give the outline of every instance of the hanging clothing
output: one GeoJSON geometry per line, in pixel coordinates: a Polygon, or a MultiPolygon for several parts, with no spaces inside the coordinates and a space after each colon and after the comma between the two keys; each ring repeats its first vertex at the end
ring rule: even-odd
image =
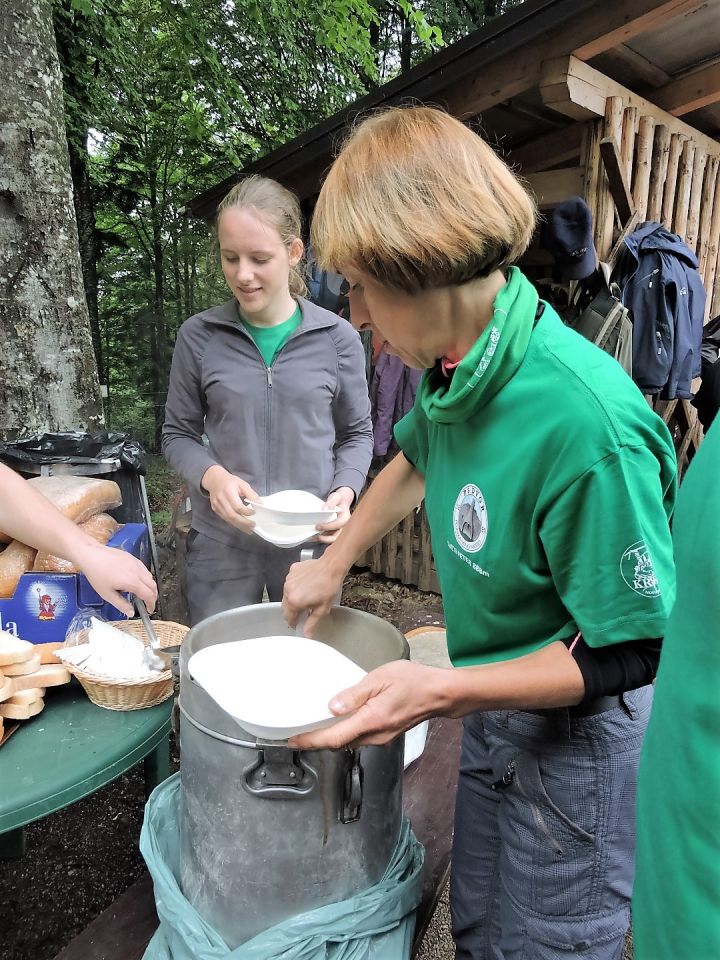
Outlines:
{"type": "Polygon", "coordinates": [[[644,393],[661,395],[662,399],[691,398],[691,380],[700,374],[700,352],[706,295],[698,270],[698,259],[685,243],[658,223],[649,220],[625,239],[626,251],[612,278],[621,287],[623,304],[631,310],[633,325],[633,378],[644,393]]]}
{"type": "Polygon", "coordinates": [[[393,439],[393,427],[413,406],[422,371],[407,367],[399,357],[388,354],[382,349],[378,354],[374,364],[370,389],[374,443],[373,452],[375,457],[381,457],[386,455],[393,439]]]}
{"type": "Polygon", "coordinates": [[[698,418],[707,432],[720,407],[720,315],[709,322],[704,328],[701,349],[701,385],[692,402],[698,412],[698,418]]]}

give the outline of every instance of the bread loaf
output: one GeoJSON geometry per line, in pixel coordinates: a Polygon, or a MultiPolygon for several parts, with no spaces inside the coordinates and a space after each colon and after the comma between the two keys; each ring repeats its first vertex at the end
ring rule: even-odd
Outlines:
{"type": "MultiPolygon", "coordinates": [[[[79,524],[80,529],[99,543],[106,544],[113,535],[120,527],[117,521],[107,513],[100,513],[79,524]]],[[[69,561],[40,550],[34,561],[33,569],[37,571],[63,573],[78,573],[78,568],[69,561]]]]}
{"type": "Polygon", "coordinates": [[[0,598],[8,598],[12,597],[22,574],[31,570],[37,551],[32,548],[14,539],[0,554],[0,598]]]}
{"type": "Polygon", "coordinates": [[[14,682],[11,678],[7,678],[0,670],[0,703],[8,699],[13,695],[14,689],[14,682]]]}
{"type": "MultiPolygon", "coordinates": [[[[29,482],[36,490],[44,495],[64,515],[77,523],[81,523],[93,516],[121,505],[122,499],[119,486],[114,481],[97,478],[68,475],[32,478],[29,482]]],[[[7,535],[0,534],[7,541],[7,535]]]]}

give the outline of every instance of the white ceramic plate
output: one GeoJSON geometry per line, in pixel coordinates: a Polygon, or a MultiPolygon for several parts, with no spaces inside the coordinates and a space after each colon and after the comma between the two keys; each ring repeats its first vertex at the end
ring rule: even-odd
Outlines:
{"type": "Polygon", "coordinates": [[[261,498],[261,504],[255,507],[255,525],[254,532],[263,539],[277,546],[286,547],[298,546],[318,535],[316,524],[330,521],[336,517],[335,511],[323,510],[324,502],[318,497],[308,492],[290,490],[277,493],[261,498]],[[319,519],[303,524],[297,523],[297,517],[319,517],[319,519]],[[294,518],[291,523],[281,522],[284,514],[294,518]],[[264,505],[270,509],[264,510],[264,505]]]}
{"type": "Polygon", "coordinates": [[[189,659],[188,670],[192,678],[203,687],[212,698],[250,734],[266,740],[285,740],[291,736],[330,725],[338,720],[328,709],[328,702],[340,691],[359,682],[367,674],[362,668],[330,646],[310,639],[294,636],[272,636],[255,638],[210,646],[197,652],[189,659]]]}

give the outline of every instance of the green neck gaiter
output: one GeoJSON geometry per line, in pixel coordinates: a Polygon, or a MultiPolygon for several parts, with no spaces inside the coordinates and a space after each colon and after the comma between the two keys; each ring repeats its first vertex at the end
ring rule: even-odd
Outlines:
{"type": "Polygon", "coordinates": [[[493,302],[493,317],[479,338],[448,379],[438,366],[426,372],[418,388],[418,402],[429,420],[438,423],[451,423],[465,420],[490,400],[512,377],[524,358],[533,328],[538,302],[538,293],[517,267],[510,267],[507,281],[493,302]]]}

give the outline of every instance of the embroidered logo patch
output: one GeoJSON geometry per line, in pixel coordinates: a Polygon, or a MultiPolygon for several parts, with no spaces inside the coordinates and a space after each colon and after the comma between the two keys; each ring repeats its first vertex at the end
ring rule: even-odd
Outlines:
{"type": "Polygon", "coordinates": [[[660,596],[660,588],[649,551],[645,542],[641,540],[628,547],[623,554],[620,563],[620,568],[623,579],[627,585],[637,593],[646,597],[655,597],[660,596]]]}
{"type": "Polygon", "coordinates": [[[488,529],[488,516],[486,504],[482,493],[476,485],[468,484],[462,488],[456,500],[453,511],[453,524],[456,540],[460,547],[467,552],[474,553],[482,548],[486,540],[488,529]]]}

